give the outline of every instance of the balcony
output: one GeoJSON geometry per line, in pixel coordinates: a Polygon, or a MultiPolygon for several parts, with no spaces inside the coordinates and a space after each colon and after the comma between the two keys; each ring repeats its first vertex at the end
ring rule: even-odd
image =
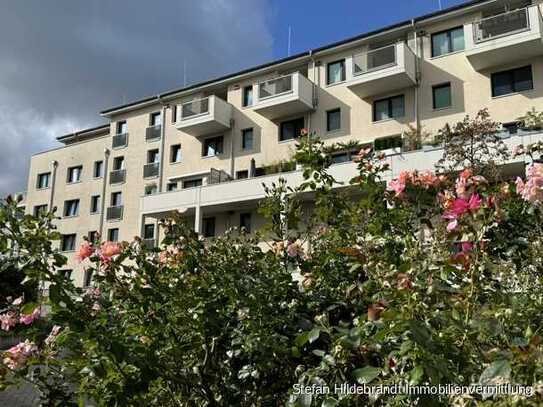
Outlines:
{"type": "Polygon", "coordinates": [[[144,238],[145,239],[142,239],[143,244],[149,251],[157,246],[156,239],[152,238],[144,238]]]}
{"type": "MultiPolygon", "coordinates": [[[[295,170],[286,172],[250,178],[229,181],[141,197],[140,208],[142,214],[160,218],[175,210],[186,210],[189,216],[194,214],[194,208],[199,205],[205,209],[222,210],[234,210],[244,203],[255,203],[266,197],[262,183],[269,185],[273,182],[277,182],[279,178],[284,178],[291,187],[297,186],[304,182],[302,170],[295,170]]],[[[399,149],[387,151],[386,161],[390,165],[390,170],[383,174],[383,179],[388,180],[399,175],[403,171],[417,170],[422,171],[433,170],[436,163],[443,157],[443,148],[438,146],[427,149],[403,152],[399,149]]],[[[350,161],[332,165],[329,169],[329,173],[338,181],[348,185],[350,180],[357,174],[357,163],[350,161]]],[[[543,133],[538,131],[510,135],[503,140],[510,149],[519,144],[528,144],[543,140],[543,133]]],[[[519,157],[506,162],[507,168],[524,171],[525,158],[519,157]]]]}
{"type": "Polygon", "coordinates": [[[479,71],[534,57],[543,54],[543,45],[541,32],[542,22],[541,14],[537,5],[515,10],[488,17],[465,26],[466,50],[466,56],[474,68],[479,71]]]}
{"type": "Polygon", "coordinates": [[[128,133],[120,133],[122,134],[117,134],[112,137],[112,147],[113,149],[125,147],[128,145],[128,133]]]}
{"type": "Polygon", "coordinates": [[[157,177],[159,173],[159,169],[160,165],[159,163],[149,163],[144,165],[143,170],[143,176],[144,178],[148,178],[157,177]]]}
{"type": "Polygon", "coordinates": [[[161,138],[161,134],[162,126],[160,125],[154,125],[156,126],[151,126],[146,128],[146,133],[145,138],[147,142],[159,140],[161,138]]]}
{"type": "Polygon", "coordinates": [[[415,62],[416,55],[407,44],[401,42],[355,55],[352,58],[352,78],[348,83],[348,87],[359,96],[363,98],[391,92],[416,85],[415,62]]]}
{"type": "Polygon", "coordinates": [[[298,72],[288,75],[261,82],[257,84],[257,90],[254,105],[254,110],[271,120],[312,110],[314,108],[313,103],[313,85],[311,81],[298,72]]]}
{"type": "Polygon", "coordinates": [[[208,97],[191,101],[181,105],[179,120],[176,123],[176,128],[186,133],[196,136],[202,136],[221,132],[231,127],[232,111],[232,107],[229,103],[214,95],[208,97]]]}
{"type": "Polygon", "coordinates": [[[124,169],[120,169],[118,170],[114,170],[110,172],[110,185],[115,184],[124,183],[126,179],[126,170],[124,169]]]}
{"type": "Polygon", "coordinates": [[[122,220],[123,216],[124,206],[120,205],[122,206],[111,206],[107,208],[106,215],[106,220],[122,220]]]}

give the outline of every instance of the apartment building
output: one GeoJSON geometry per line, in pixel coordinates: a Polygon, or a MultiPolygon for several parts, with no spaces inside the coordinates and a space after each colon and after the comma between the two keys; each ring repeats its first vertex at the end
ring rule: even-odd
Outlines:
{"type": "MultiPolygon", "coordinates": [[[[63,236],[61,248],[70,259],[65,272],[83,286],[89,282],[72,255],[84,238],[98,232],[108,240],[130,240],[135,236],[142,236],[149,245],[159,238],[158,221],[172,211],[181,211],[203,236],[216,236],[232,226],[242,226],[254,231],[263,224],[255,209],[264,196],[262,182],[272,183],[281,176],[294,186],[302,180],[301,173],[289,161],[302,128],[307,128],[329,143],[357,140],[384,151],[391,166],[390,177],[405,169],[431,169],[443,153],[440,146],[425,146],[415,151],[405,151],[402,138],[408,126],[434,133],[446,123],[454,123],[486,106],[494,120],[504,123],[503,139],[511,146],[542,139],[542,134],[517,128],[514,121],[533,107],[543,110],[543,25],[541,1],[511,1],[477,0],[244,71],[105,110],[100,113],[110,124],[58,137],[63,147],[34,155],[31,161],[25,206],[28,213],[58,207],[58,227],[63,236]]],[[[350,161],[351,151],[335,154],[331,173],[341,180],[349,180],[355,173],[355,164],[350,161]]],[[[524,159],[509,163],[510,172],[523,172],[524,159]]]]}

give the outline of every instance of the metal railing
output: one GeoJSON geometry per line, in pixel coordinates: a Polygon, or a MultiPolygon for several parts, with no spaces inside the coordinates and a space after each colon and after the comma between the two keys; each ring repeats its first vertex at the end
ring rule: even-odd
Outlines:
{"type": "Polygon", "coordinates": [[[121,169],[117,170],[112,170],[110,173],[110,184],[114,184],[121,183],[125,182],[126,176],[126,170],[124,169],[121,169]]]}
{"type": "Polygon", "coordinates": [[[122,205],[118,205],[120,206],[111,206],[107,208],[106,215],[106,219],[109,220],[121,220],[123,217],[124,206],[122,205]]]}
{"type": "Polygon", "coordinates": [[[154,177],[158,176],[159,170],[159,165],[158,161],[153,163],[144,164],[143,173],[144,178],[154,177]]]}
{"type": "Polygon", "coordinates": [[[258,96],[259,100],[274,97],[284,93],[291,92],[293,88],[293,74],[288,75],[261,82],[258,85],[258,96]]]}
{"type": "Polygon", "coordinates": [[[112,148],[118,148],[127,146],[128,142],[128,133],[120,133],[122,134],[117,134],[112,137],[112,148]]]}
{"type": "Polygon", "coordinates": [[[161,130],[162,126],[160,125],[155,125],[146,128],[146,141],[156,140],[161,138],[161,130]]]}
{"type": "Polygon", "coordinates": [[[519,32],[530,28],[528,8],[522,8],[482,19],[473,23],[473,28],[474,42],[478,43],[519,32]]]}
{"type": "Polygon", "coordinates": [[[188,102],[181,104],[181,120],[189,119],[196,116],[205,114],[209,113],[209,97],[205,97],[207,98],[198,99],[188,102]]]}
{"type": "Polygon", "coordinates": [[[361,53],[353,56],[353,75],[357,76],[368,72],[378,70],[390,66],[395,65],[397,62],[396,48],[397,48],[396,44],[391,45],[361,53]]]}
{"type": "Polygon", "coordinates": [[[144,246],[148,249],[152,249],[156,247],[156,239],[154,238],[146,238],[142,239],[144,246]]]}

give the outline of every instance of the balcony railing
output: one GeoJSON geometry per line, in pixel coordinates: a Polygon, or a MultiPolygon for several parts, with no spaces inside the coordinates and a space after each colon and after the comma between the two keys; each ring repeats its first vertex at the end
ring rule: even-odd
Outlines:
{"type": "Polygon", "coordinates": [[[397,60],[396,55],[396,44],[391,45],[359,54],[353,56],[353,75],[357,76],[368,72],[385,68],[389,66],[395,65],[397,60]]]}
{"type": "Polygon", "coordinates": [[[146,128],[146,141],[150,141],[157,140],[161,138],[161,132],[162,126],[160,125],[154,125],[156,126],[151,126],[146,128]]]}
{"type": "Polygon", "coordinates": [[[528,10],[526,7],[485,18],[477,22],[473,23],[473,28],[474,42],[478,43],[519,32],[530,28],[530,24],[528,10]]]}
{"type": "Polygon", "coordinates": [[[152,249],[156,247],[156,239],[152,238],[144,238],[143,241],[144,246],[148,249],[152,249]]]}
{"type": "Polygon", "coordinates": [[[209,97],[199,99],[187,102],[181,105],[181,120],[185,120],[196,116],[205,114],[209,113],[209,97]]]}
{"type": "Polygon", "coordinates": [[[117,134],[112,137],[112,148],[118,148],[127,146],[128,142],[128,133],[120,133],[122,134],[117,134]]]}
{"type": "Polygon", "coordinates": [[[258,83],[259,100],[273,97],[289,92],[293,91],[293,85],[292,74],[258,83]]]}
{"type": "Polygon", "coordinates": [[[111,206],[107,208],[106,215],[106,219],[109,220],[121,220],[123,217],[124,206],[120,205],[121,206],[111,206]]]}
{"type": "Polygon", "coordinates": [[[118,170],[114,170],[110,172],[110,184],[116,184],[125,182],[126,176],[126,170],[124,169],[120,169],[118,170]]]}
{"type": "Polygon", "coordinates": [[[155,163],[151,163],[145,164],[143,170],[144,178],[147,178],[154,177],[158,176],[159,170],[159,164],[160,163],[156,162],[155,163]]]}

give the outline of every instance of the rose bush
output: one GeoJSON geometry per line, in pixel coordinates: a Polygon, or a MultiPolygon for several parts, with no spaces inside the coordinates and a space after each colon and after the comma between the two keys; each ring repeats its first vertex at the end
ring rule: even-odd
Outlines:
{"type": "Polygon", "coordinates": [[[331,162],[328,148],[311,134],[301,140],[294,159],[303,166],[305,182],[298,188],[289,187],[282,181],[266,187],[268,197],[259,209],[270,224],[252,236],[235,229],[216,239],[201,240],[176,214],[163,222],[165,237],[159,248],[150,250],[137,238],[132,243],[85,242],[77,254],[83,265],[93,273],[93,286],[83,290],[58,273],[66,261],[51,244],[60,237],[52,224],[54,214],[22,217],[14,202],[1,206],[0,249],[4,262],[26,274],[26,283],[46,285],[49,295],[41,306],[49,311],[34,315],[37,304],[13,304],[0,315],[3,329],[21,329],[27,339],[4,353],[1,373],[3,387],[27,379],[38,385],[45,405],[77,405],[92,399],[98,405],[235,406],[366,406],[452,405],[537,406],[543,402],[543,357],[541,341],[543,298],[543,261],[542,206],[538,167],[529,168],[527,181],[490,182],[473,167],[459,173],[404,173],[387,181],[388,168],[382,157],[364,148],[356,158],[359,174],[347,185],[342,185],[327,173],[331,162]],[[321,396],[295,394],[294,384],[338,386],[344,383],[393,384],[484,384],[506,382],[533,386],[538,392],[530,397],[432,396],[327,394],[321,396]],[[315,205],[303,204],[309,192],[315,205]]]}

